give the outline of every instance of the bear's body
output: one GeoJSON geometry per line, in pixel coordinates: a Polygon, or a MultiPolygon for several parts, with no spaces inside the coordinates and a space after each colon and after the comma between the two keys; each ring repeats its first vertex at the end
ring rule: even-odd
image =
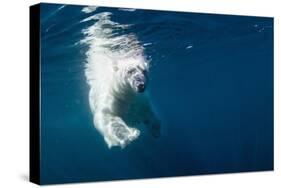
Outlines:
{"type": "MultiPolygon", "coordinates": [[[[93,122],[98,131],[102,134],[109,148],[113,146],[117,146],[124,147],[139,136],[140,132],[137,128],[130,126],[145,124],[154,136],[158,136],[160,132],[160,123],[152,109],[146,93],[143,92],[147,83],[147,74],[149,67],[147,60],[143,57],[143,49],[133,35],[122,35],[114,38],[110,35],[117,26],[117,23],[110,21],[107,13],[101,13],[94,18],[99,20],[84,33],[89,36],[85,40],[89,45],[89,49],[87,53],[87,62],[85,72],[88,83],[90,87],[89,98],[90,107],[94,118],[93,122]],[[119,45],[117,50],[113,50],[115,45],[119,45]],[[107,29],[103,28],[106,23],[107,29]],[[110,29],[109,25],[113,26],[110,29]]],[[[121,24],[117,27],[123,27],[121,24]]]]}

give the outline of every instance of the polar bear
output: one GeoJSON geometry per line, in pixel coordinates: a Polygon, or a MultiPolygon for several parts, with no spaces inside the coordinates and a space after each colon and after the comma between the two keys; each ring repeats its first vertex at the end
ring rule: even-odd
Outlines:
{"type": "Polygon", "coordinates": [[[109,148],[113,146],[119,146],[123,148],[138,137],[140,133],[136,126],[141,124],[145,125],[154,137],[160,136],[160,122],[155,113],[151,105],[148,97],[145,91],[147,87],[148,83],[149,62],[144,55],[143,48],[133,34],[114,35],[115,30],[125,29],[126,26],[111,21],[110,18],[111,13],[105,12],[87,18],[82,21],[97,20],[93,25],[83,31],[86,36],[82,43],[88,44],[89,48],[87,52],[87,62],[85,68],[85,74],[90,87],[89,96],[90,107],[93,115],[93,124],[103,137],[109,148]]]}

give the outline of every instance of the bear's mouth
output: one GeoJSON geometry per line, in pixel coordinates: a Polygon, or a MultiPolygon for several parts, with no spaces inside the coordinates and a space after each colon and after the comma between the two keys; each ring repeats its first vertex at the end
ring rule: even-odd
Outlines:
{"type": "Polygon", "coordinates": [[[132,87],[135,92],[139,93],[143,93],[145,91],[146,87],[146,85],[144,81],[140,81],[134,80],[132,84],[132,87]]]}
{"type": "Polygon", "coordinates": [[[145,85],[142,81],[141,83],[138,83],[137,86],[137,92],[141,93],[145,91],[145,85]]]}
{"type": "Polygon", "coordinates": [[[145,75],[138,73],[137,73],[133,75],[130,80],[131,80],[131,86],[135,92],[140,93],[144,92],[146,88],[146,79],[145,75]]]}

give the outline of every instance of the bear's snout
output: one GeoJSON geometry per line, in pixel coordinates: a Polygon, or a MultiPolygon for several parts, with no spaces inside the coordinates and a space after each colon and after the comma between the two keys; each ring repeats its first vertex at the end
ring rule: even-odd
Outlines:
{"type": "Polygon", "coordinates": [[[135,79],[135,84],[137,91],[137,92],[141,93],[145,91],[146,82],[145,84],[146,80],[145,77],[142,75],[140,74],[136,76],[135,79]]]}
{"type": "Polygon", "coordinates": [[[137,87],[138,87],[138,92],[140,92],[140,93],[145,91],[145,84],[144,83],[140,83],[137,87]]]}

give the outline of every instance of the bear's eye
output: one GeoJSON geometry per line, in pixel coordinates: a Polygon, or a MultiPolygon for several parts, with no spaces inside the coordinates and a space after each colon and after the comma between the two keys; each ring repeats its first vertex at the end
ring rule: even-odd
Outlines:
{"type": "Polygon", "coordinates": [[[134,68],[128,70],[128,74],[132,74],[135,73],[136,69],[134,68]]]}

